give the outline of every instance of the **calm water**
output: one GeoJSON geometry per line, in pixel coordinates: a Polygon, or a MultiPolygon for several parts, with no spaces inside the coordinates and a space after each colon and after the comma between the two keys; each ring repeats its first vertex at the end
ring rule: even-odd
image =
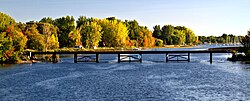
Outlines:
{"type": "MultiPolygon", "coordinates": [[[[53,64],[42,63],[19,65],[13,65],[10,67],[0,69],[0,100],[4,101],[21,100],[27,100],[31,101],[42,100],[82,100],[80,101],[96,100],[100,101],[107,100],[113,100],[117,101],[124,100],[178,100],[176,101],[188,100],[250,100],[250,65],[246,64],[242,64],[238,62],[234,63],[226,61],[226,58],[232,56],[229,54],[214,54],[213,60],[214,58],[213,64],[209,64],[209,54],[191,54],[191,62],[172,62],[164,63],[165,59],[164,55],[143,55],[143,63],[122,63],[118,64],[115,55],[101,55],[101,63],[80,63],[74,64],[72,58],[63,58],[61,63],[53,64]]],[[[195,47],[193,48],[158,49],[152,49],[155,50],[196,50],[207,49],[207,47],[195,47]]]]}

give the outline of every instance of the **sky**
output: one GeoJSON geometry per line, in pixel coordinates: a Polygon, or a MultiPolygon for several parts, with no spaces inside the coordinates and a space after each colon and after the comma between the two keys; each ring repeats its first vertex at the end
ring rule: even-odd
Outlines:
{"type": "Polygon", "coordinates": [[[137,20],[141,26],[146,26],[152,30],[154,25],[164,25],[185,26],[193,30],[196,35],[203,36],[208,36],[212,35],[216,36],[220,36],[224,33],[228,34],[241,35],[246,35],[248,30],[250,29],[250,0],[0,0],[0,12],[2,12],[9,15],[13,18],[18,22],[27,22],[33,20],[38,21],[44,17],[51,17],[54,19],[64,16],[68,15],[73,16],[77,20],[79,16],[83,16],[92,17],[98,18],[115,17],[122,20],[137,20]]]}

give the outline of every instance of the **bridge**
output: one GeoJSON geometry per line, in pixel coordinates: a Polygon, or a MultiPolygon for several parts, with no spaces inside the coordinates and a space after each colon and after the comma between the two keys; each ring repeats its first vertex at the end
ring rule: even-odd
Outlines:
{"type": "Polygon", "coordinates": [[[64,52],[30,52],[29,56],[30,54],[31,59],[33,59],[32,57],[36,56],[34,55],[39,55],[52,54],[52,60],[56,60],[56,55],[59,54],[73,54],[74,56],[74,63],[81,62],[94,62],[99,63],[100,59],[100,54],[117,54],[118,59],[118,63],[123,62],[138,62],[142,63],[143,58],[142,55],[143,54],[160,54],[165,55],[166,59],[166,62],[173,61],[185,61],[190,62],[190,54],[193,53],[209,53],[210,55],[210,63],[212,64],[213,57],[213,53],[233,53],[232,51],[228,51],[224,50],[220,51],[216,50],[201,50],[199,51],[82,51],[64,52]],[[84,55],[80,58],[78,58],[78,57],[79,54],[84,55]],[[90,54],[94,54],[94,58],[93,56],[90,56],[90,54]],[[84,60],[78,60],[80,59],[86,59],[84,60]],[[87,60],[92,60],[90,61],[87,60]]]}

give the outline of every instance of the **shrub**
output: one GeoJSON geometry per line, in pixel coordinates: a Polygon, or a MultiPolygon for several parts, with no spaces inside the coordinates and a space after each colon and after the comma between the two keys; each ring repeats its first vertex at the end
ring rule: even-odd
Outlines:
{"type": "Polygon", "coordinates": [[[159,39],[156,39],[155,45],[158,46],[163,46],[163,40],[159,39]]]}

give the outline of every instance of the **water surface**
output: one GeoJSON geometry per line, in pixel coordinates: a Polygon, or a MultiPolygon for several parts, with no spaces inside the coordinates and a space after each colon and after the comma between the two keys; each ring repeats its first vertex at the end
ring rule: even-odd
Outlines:
{"type": "MultiPolygon", "coordinates": [[[[151,100],[220,100],[250,100],[250,69],[250,65],[237,62],[233,63],[225,60],[232,55],[228,54],[219,54],[213,54],[213,64],[209,64],[209,54],[191,54],[191,62],[171,62],[165,63],[165,59],[164,55],[143,55],[143,63],[117,63],[116,55],[101,55],[101,63],[80,63],[74,64],[72,58],[63,58],[61,63],[54,64],[50,63],[43,63],[19,65],[12,65],[12,67],[0,69],[0,99],[4,101],[15,100],[27,100],[31,101],[38,100],[99,100],[151,100]]],[[[193,48],[158,49],[153,50],[175,50],[206,49],[206,47],[197,47],[193,48]]]]}

